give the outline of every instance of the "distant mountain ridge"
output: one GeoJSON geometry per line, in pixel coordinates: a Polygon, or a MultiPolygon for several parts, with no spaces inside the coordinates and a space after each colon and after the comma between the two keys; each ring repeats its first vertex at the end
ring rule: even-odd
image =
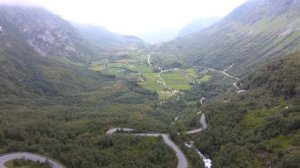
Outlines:
{"type": "Polygon", "coordinates": [[[107,50],[119,50],[134,49],[141,48],[147,46],[146,42],[145,42],[137,37],[133,36],[126,36],[116,33],[114,33],[100,26],[95,26],[86,24],[72,23],[73,26],[78,30],[81,35],[92,43],[100,48],[107,50]]]}
{"type": "Polygon", "coordinates": [[[149,43],[154,44],[162,43],[163,42],[167,42],[176,39],[176,38],[178,34],[179,30],[175,28],[164,28],[157,30],[153,30],[150,32],[143,33],[139,35],[138,36],[149,43]]]}
{"type": "Polygon", "coordinates": [[[195,33],[204,29],[214,24],[222,18],[216,17],[200,17],[202,18],[198,18],[191,21],[184,27],[181,29],[178,35],[178,37],[181,37],[190,34],[195,33]]]}

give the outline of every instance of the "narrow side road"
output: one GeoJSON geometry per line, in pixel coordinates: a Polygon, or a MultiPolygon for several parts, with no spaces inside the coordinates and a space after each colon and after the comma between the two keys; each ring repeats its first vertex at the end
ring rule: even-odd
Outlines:
{"type": "MultiPolygon", "coordinates": [[[[208,69],[210,69],[208,70],[215,71],[221,73],[226,76],[232,78],[236,80],[239,80],[239,78],[235,76],[228,74],[227,71],[233,67],[233,64],[231,65],[227,68],[224,70],[223,71],[208,67],[203,67],[208,69]]],[[[240,89],[236,82],[234,82],[233,85],[237,90],[237,92],[238,94],[244,92],[246,92],[246,90],[244,90],[240,89]]]]}
{"type": "Polygon", "coordinates": [[[208,69],[210,69],[208,70],[215,71],[221,73],[226,76],[234,79],[239,80],[239,78],[234,76],[227,73],[227,72],[225,71],[229,69],[226,69],[223,71],[208,67],[203,67],[208,69]]]}

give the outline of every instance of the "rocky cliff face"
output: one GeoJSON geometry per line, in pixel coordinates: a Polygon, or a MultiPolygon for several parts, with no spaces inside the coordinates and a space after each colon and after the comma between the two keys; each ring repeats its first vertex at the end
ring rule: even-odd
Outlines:
{"type": "MultiPolygon", "coordinates": [[[[23,36],[26,40],[29,45],[34,48],[34,50],[43,56],[65,56],[69,57],[74,56],[79,56],[80,54],[76,46],[76,42],[81,40],[79,35],[77,32],[70,24],[59,17],[45,10],[38,8],[12,7],[13,6],[0,6],[0,17],[15,26],[15,27],[23,36]]],[[[2,26],[0,32],[3,29],[2,26]]]]}

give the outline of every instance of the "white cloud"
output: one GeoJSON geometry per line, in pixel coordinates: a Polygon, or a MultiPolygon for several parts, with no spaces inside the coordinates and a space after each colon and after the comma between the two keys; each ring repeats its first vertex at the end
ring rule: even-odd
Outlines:
{"type": "Polygon", "coordinates": [[[20,4],[28,6],[30,5],[43,6],[69,20],[97,25],[102,25],[113,31],[125,34],[139,34],[153,30],[163,28],[177,28],[181,27],[194,18],[202,16],[223,16],[242,3],[247,0],[0,0],[0,3],[11,4],[20,4]]]}

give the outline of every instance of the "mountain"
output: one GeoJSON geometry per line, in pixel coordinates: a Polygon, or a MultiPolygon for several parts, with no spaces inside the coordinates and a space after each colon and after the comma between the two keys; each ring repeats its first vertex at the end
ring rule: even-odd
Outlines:
{"type": "Polygon", "coordinates": [[[19,34],[32,49],[40,55],[44,57],[63,57],[78,63],[79,62],[87,62],[90,57],[99,57],[101,49],[85,40],[71,24],[60,17],[49,12],[41,8],[35,7],[24,7],[14,6],[0,5],[1,21],[1,25],[3,33],[9,30],[13,30],[19,34]]]}
{"type": "Polygon", "coordinates": [[[1,6],[0,11],[0,72],[0,95],[3,102],[11,97],[7,95],[17,95],[21,97],[25,97],[31,95],[54,95],[63,94],[71,90],[83,90],[96,87],[99,82],[105,79],[97,74],[91,73],[81,67],[72,67],[77,61],[79,65],[84,65],[85,58],[79,44],[74,40],[80,40],[80,36],[76,32],[68,23],[53,15],[41,9],[28,9],[16,7],[11,7],[1,6]],[[56,61],[58,59],[61,61],[56,61]]]}
{"type": "Polygon", "coordinates": [[[178,35],[178,37],[181,37],[190,34],[198,32],[206,28],[211,26],[220,20],[222,18],[216,17],[201,17],[203,18],[198,18],[191,21],[184,27],[181,29],[178,35]]]}
{"type": "Polygon", "coordinates": [[[196,144],[200,150],[213,157],[213,163],[214,167],[247,167],[251,164],[251,167],[262,167],[295,168],[300,166],[300,145],[299,141],[300,131],[300,107],[298,102],[300,101],[300,53],[296,53],[288,56],[284,56],[280,59],[276,59],[253,71],[239,81],[239,85],[247,91],[239,94],[229,92],[225,95],[221,95],[213,101],[209,102],[202,110],[206,111],[209,127],[201,134],[197,136],[196,144]]]}
{"type": "Polygon", "coordinates": [[[283,1],[277,0],[250,0],[236,9],[216,24],[209,28],[201,31],[197,33],[181,37],[176,40],[155,47],[154,49],[157,61],[165,66],[176,63],[183,64],[208,66],[222,70],[229,66],[233,65],[229,72],[241,76],[262,63],[269,59],[297,51],[300,47],[300,0],[287,0],[283,1]]]}
{"type": "Polygon", "coordinates": [[[88,40],[95,45],[105,50],[127,50],[125,49],[133,50],[138,48],[142,48],[147,46],[147,44],[142,40],[137,37],[131,36],[124,36],[120,34],[114,33],[100,26],[94,26],[86,24],[72,23],[72,24],[79,32],[84,38],[88,40]]]}
{"type": "MultiPolygon", "coordinates": [[[[300,2],[296,0],[250,0],[215,25],[196,33],[181,37],[171,42],[149,46],[136,36],[124,36],[110,32],[102,28],[85,25],[75,26],[55,15],[40,8],[8,6],[0,6],[0,154],[21,151],[26,151],[41,154],[59,161],[67,167],[176,167],[177,163],[175,153],[164,144],[161,138],[138,136],[123,134],[105,135],[108,129],[116,127],[134,128],[137,132],[167,132],[169,136],[184,152],[189,162],[189,167],[203,167],[198,150],[210,157],[214,167],[265,167],[292,168],[300,166],[300,105],[300,55],[297,51],[299,47],[299,10],[300,2]],[[162,100],[154,90],[147,90],[139,85],[131,76],[137,77],[154,88],[161,85],[181,85],[181,81],[191,78],[188,82],[193,87],[188,91],[182,90],[170,99],[162,100]],[[190,128],[198,128],[200,113],[204,114],[208,123],[208,127],[193,135],[178,134],[190,128]],[[90,70],[91,62],[116,74],[121,73],[120,77],[90,70]],[[108,61],[103,59],[118,54],[125,56],[119,62],[118,58],[108,61]],[[164,69],[169,66],[174,67],[184,66],[184,69],[164,69]],[[233,73],[242,76],[239,79],[224,72],[233,73]],[[243,92],[239,93],[233,86],[233,81],[243,92]],[[211,68],[226,69],[220,72],[211,68]],[[146,49],[135,52],[140,47],[146,49]],[[152,67],[147,65],[147,58],[152,67]]],[[[161,91],[168,92],[169,88],[161,91]]]]}
{"type": "Polygon", "coordinates": [[[121,36],[111,33],[105,36],[104,32],[96,35],[99,44],[93,44],[93,41],[83,35],[67,21],[56,15],[41,8],[0,5],[0,80],[0,96],[4,99],[11,99],[9,95],[16,95],[23,97],[35,95],[35,97],[54,95],[62,95],[80,91],[89,90],[99,87],[106,83],[115,80],[89,70],[90,62],[95,59],[101,59],[116,53],[105,43],[105,39],[113,39],[112,36],[121,38],[121,41],[116,48],[119,51],[125,51],[132,46],[138,47],[145,43],[136,37],[126,36],[121,36]]]}

